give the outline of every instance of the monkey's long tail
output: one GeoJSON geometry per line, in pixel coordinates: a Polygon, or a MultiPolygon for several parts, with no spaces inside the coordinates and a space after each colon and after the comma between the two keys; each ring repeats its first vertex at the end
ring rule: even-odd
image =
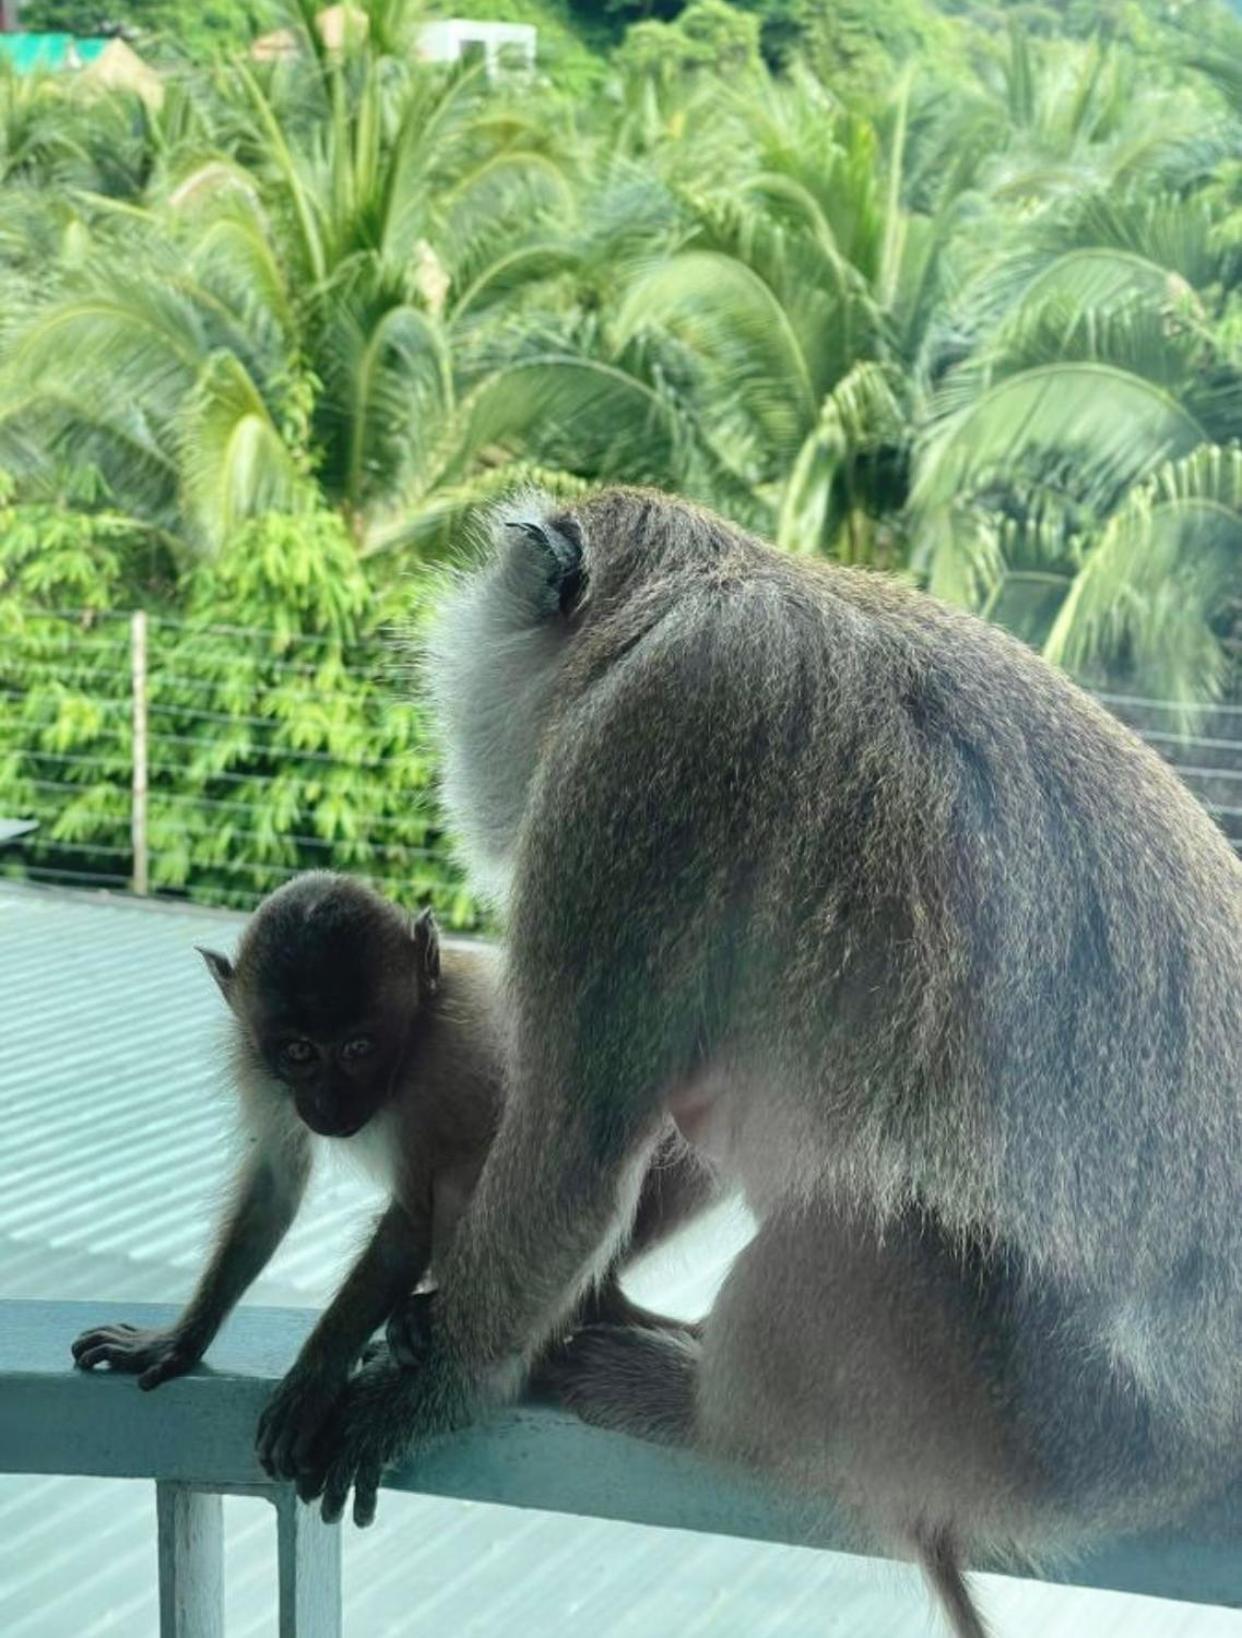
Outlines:
{"type": "Polygon", "coordinates": [[[920,1560],[924,1573],[943,1607],[956,1638],[989,1638],[989,1632],[971,1596],[955,1545],[946,1533],[939,1532],[924,1537],[920,1543],[920,1560]]]}

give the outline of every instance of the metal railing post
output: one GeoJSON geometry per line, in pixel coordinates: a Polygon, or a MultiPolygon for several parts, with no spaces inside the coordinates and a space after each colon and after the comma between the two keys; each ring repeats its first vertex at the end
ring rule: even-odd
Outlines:
{"type": "Polygon", "coordinates": [[[146,895],[149,890],[149,871],[147,829],[148,765],[147,691],[147,617],[143,610],[133,612],[131,624],[132,736],[131,842],[133,859],[132,887],[135,894],[146,895]]]}
{"type": "Polygon", "coordinates": [[[218,1494],[178,1482],[156,1481],[160,1638],[224,1638],[222,1497],[218,1494]]]}
{"type": "Polygon", "coordinates": [[[291,1485],[280,1485],[269,1493],[276,1510],[278,1539],[279,1638],[342,1638],[341,1525],[324,1525],[317,1505],[302,1504],[291,1485]]]}

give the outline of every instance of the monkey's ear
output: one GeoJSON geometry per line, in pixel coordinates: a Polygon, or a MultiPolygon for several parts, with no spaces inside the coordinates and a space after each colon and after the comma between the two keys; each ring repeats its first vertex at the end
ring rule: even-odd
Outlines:
{"type": "Polygon", "coordinates": [[[424,993],[434,995],[438,989],[440,977],[440,948],[439,929],[432,909],[428,908],[420,912],[413,925],[413,935],[418,963],[419,980],[424,993]]]}
{"type": "Polygon", "coordinates": [[[227,957],[213,950],[200,946],[194,947],[203,958],[208,969],[226,1001],[231,1003],[231,988],[235,974],[233,966],[227,957]]]}
{"type": "Polygon", "coordinates": [[[585,580],[583,531],[577,520],[568,513],[557,515],[555,521],[508,521],[506,527],[520,531],[546,554],[549,560],[548,584],[556,595],[561,614],[570,614],[581,598],[585,580]]]}

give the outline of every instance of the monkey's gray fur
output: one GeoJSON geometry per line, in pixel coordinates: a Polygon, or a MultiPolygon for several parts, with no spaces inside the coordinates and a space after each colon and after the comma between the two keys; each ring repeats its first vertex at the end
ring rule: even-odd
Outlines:
{"type": "Polygon", "coordinates": [[[427,670],[447,742],[446,795],[474,877],[507,912],[510,1093],[499,1135],[445,1268],[422,1373],[363,1389],[337,1437],[336,1489],[356,1465],[440,1426],[450,1389],[475,1404],[514,1356],[530,1359],[566,1316],[602,1245],[616,1240],[642,1163],[667,1112],[742,1185],[759,1222],[697,1343],[590,1327],[553,1356],[547,1373],[584,1416],[742,1459],[849,1506],[873,1534],[920,1556],[959,1634],[983,1632],[960,1577],[962,1559],[996,1548],[1034,1554],[1175,1513],[1235,1472],[1242,1398],[1242,869],[1219,831],[1153,753],[1069,682],[1004,633],[885,578],[783,555],[708,514],[655,493],[612,490],[565,511],[528,505],[499,521],[490,562],[461,581],[433,636],[427,670]]]}

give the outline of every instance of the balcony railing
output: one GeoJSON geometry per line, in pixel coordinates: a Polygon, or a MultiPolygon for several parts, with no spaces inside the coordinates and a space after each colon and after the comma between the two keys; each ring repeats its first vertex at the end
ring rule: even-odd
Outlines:
{"type": "MultiPolygon", "coordinates": [[[[305,1310],[241,1308],[212,1348],[209,1365],[150,1394],[138,1393],[132,1379],[72,1369],[68,1344],[86,1325],[121,1320],[159,1326],[176,1312],[157,1305],[0,1301],[0,1472],[145,1479],[156,1483],[161,1638],[224,1638],[222,1495],[237,1493],[263,1496],[275,1506],[280,1638],[341,1638],[341,1527],[322,1525],[317,1510],[299,1503],[289,1486],[271,1484],[256,1463],[252,1441],[259,1412],[316,1317],[305,1310]]],[[[847,1535],[830,1520],[771,1494],[766,1488],[690,1456],[591,1428],[545,1407],[517,1406],[475,1428],[440,1439],[385,1483],[407,1491],[762,1540],[828,1547],[848,1546],[847,1535]]],[[[1173,1535],[1140,1537],[1108,1545],[1050,1577],[1067,1583],[1242,1608],[1242,1490],[1240,1486],[1173,1535]]]]}

